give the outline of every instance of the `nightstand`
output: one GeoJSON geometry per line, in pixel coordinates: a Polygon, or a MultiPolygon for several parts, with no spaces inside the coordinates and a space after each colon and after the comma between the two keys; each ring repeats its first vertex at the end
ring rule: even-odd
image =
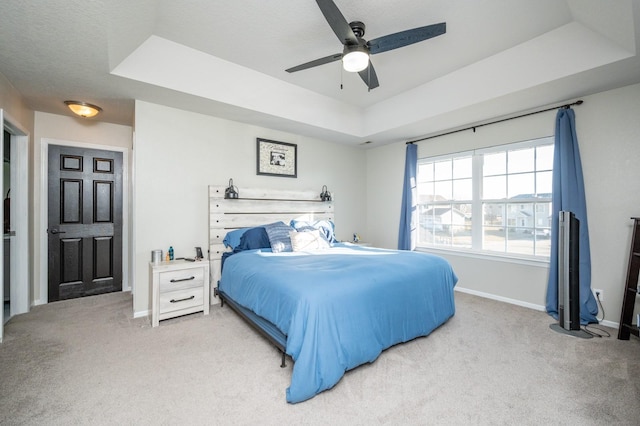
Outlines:
{"type": "Polygon", "coordinates": [[[182,260],[156,263],[150,262],[149,266],[150,278],[152,285],[152,327],[157,327],[160,320],[166,319],[202,311],[205,315],[209,315],[209,263],[205,261],[190,262],[182,260]]]}

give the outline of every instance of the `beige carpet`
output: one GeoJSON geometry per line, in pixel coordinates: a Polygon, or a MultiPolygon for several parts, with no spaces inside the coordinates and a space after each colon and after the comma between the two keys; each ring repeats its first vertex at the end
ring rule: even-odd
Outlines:
{"type": "Polygon", "coordinates": [[[373,363],[348,372],[334,388],[298,405],[285,403],[285,390],[290,380],[292,362],[288,358],[288,367],[281,370],[279,353],[227,307],[214,306],[210,315],[196,314],[164,322],[153,330],[148,319],[132,319],[132,302],[130,293],[117,293],[35,307],[30,313],[13,318],[5,327],[5,341],[0,347],[0,424],[24,424],[117,424],[121,425],[172,424],[319,424],[538,425],[640,425],[640,340],[618,341],[613,329],[611,338],[579,339],[550,331],[549,326],[553,321],[547,314],[456,292],[457,315],[429,336],[388,349],[373,363]]]}

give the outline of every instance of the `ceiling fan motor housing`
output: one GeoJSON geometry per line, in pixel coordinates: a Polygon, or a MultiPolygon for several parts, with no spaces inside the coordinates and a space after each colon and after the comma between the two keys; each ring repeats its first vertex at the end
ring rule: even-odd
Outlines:
{"type": "Polygon", "coordinates": [[[348,23],[351,28],[354,34],[357,38],[361,38],[364,36],[366,27],[364,23],[360,21],[355,21],[348,23]]]}

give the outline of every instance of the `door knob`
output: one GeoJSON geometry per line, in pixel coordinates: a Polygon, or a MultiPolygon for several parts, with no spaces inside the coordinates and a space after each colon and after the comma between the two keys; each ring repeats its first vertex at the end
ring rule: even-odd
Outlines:
{"type": "Polygon", "coordinates": [[[50,229],[50,233],[56,235],[54,234],[59,234],[66,233],[66,231],[60,231],[56,229],[52,229],[51,231],[50,229]]]}

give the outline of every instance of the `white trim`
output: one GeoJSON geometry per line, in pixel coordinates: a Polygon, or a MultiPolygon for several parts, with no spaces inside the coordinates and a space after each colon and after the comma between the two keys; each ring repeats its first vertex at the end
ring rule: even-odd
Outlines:
{"type": "Polygon", "coordinates": [[[15,234],[11,241],[11,268],[10,272],[11,282],[11,291],[10,296],[11,302],[10,315],[12,316],[29,312],[30,306],[31,283],[28,260],[29,256],[29,188],[29,145],[28,136],[14,126],[11,129],[12,133],[11,150],[11,183],[12,191],[11,214],[12,220],[11,229],[15,234]],[[18,212],[28,212],[25,214],[18,214],[18,212]],[[17,134],[18,130],[23,134],[17,134]]]}
{"type": "Polygon", "coordinates": [[[129,160],[130,152],[128,148],[97,144],[48,138],[41,138],[41,147],[40,218],[40,298],[37,304],[48,304],[48,249],[47,245],[48,239],[47,233],[48,223],[48,151],[49,145],[55,145],[118,152],[123,153],[123,182],[122,205],[122,247],[123,252],[122,261],[122,291],[131,291],[129,270],[131,261],[131,253],[129,249],[130,232],[129,225],[131,218],[129,206],[129,160]]]}
{"type": "MultiPolygon", "coordinates": [[[[29,132],[25,129],[5,111],[0,108],[0,122],[2,122],[2,131],[7,130],[11,135],[10,141],[3,141],[11,144],[11,178],[12,200],[10,213],[12,218],[11,229],[15,234],[10,240],[10,250],[12,254],[10,265],[10,317],[28,312],[30,308],[30,299],[31,283],[29,267],[29,183],[29,132]]],[[[3,331],[0,331],[0,343],[2,340],[3,331]]],[[[0,258],[3,254],[3,247],[0,253],[0,258]]]]}
{"type": "Polygon", "coordinates": [[[150,317],[152,313],[151,310],[146,310],[144,311],[134,312],[133,314],[133,318],[135,319],[137,318],[150,317]]]}
{"type": "Polygon", "coordinates": [[[135,280],[137,266],[135,261],[133,261],[133,255],[136,251],[135,227],[136,207],[136,187],[135,183],[136,171],[135,167],[136,145],[136,133],[134,129],[132,136],[132,146],[130,162],[129,166],[131,174],[130,177],[130,186],[131,190],[130,199],[131,203],[130,208],[130,213],[131,223],[130,221],[131,241],[128,243],[131,250],[132,261],[130,271],[130,283],[129,288],[131,289],[133,304],[134,318],[138,318],[138,314],[142,316],[150,316],[151,314],[149,310],[140,313],[136,313],[135,309],[137,294],[135,280]]]}
{"type": "Polygon", "coordinates": [[[619,324],[620,323],[611,321],[605,320],[604,320],[600,322],[600,325],[616,329],[619,329],[619,324]]]}
{"type": "MultiPolygon", "coordinates": [[[[476,296],[510,304],[527,308],[532,309],[537,311],[546,312],[546,307],[542,305],[539,305],[521,301],[519,300],[508,298],[474,290],[468,289],[462,287],[456,286],[454,290],[463,293],[470,294],[476,296]]],[[[606,320],[602,320],[604,321],[600,321],[599,325],[616,329],[620,328],[619,327],[619,323],[606,320]]]]}
{"type": "Polygon", "coordinates": [[[467,157],[473,157],[476,151],[474,150],[466,150],[468,151],[463,151],[444,154],[433,156],[427,156],[418,158],[418,166],[422,163],[426,163],[437,162],[441,161],[450,160],[454,158],[467,157]]]}
{"type": "Polygon", "coordinates": [[[500,252],[474,251],[471,249],[452,248],[419,246],[415,250],[440,255],[450,255],[471,258],[487,260],[506,263],[512,263],[522,265],[546,268],[549,268],[549,258],[538,258],[522,256],[520,257],[510,254],[500,252]]]}
{"type": "Polygon", "coordinates": [[[545,312],[546,310],[544,306],[521,301],[522,300],[513,299],[495,295],[493,294],[487,293],[456,286],[454,291],[457,291],[485,298],[515,305],[539,311],[545,312]]]}
{"type": "Polygon", "coordinates": [[[510,151],[524,149],[543,145],[554,144],[554,135],[550,135],[533,139],[516,142],[511,142],[499,145],[496,145],[491,147],[481,148],[474,150],[474,154],[487,154],[504,151],[510,151]]]}
{"type": "MultiPolygon", "coordinates": [[[[483,157],[478,155],[472,155],[472,198],[471,202],[472,208],[472,212],[483,212],[482,200],[483,178],[482,173],[483,157]],[[473,182],[478,182],[478,184],[473,185],[473,182]]],[[[475,252],[482,252],[483,236],[483,214],[473,214],[471,219],[472,223],[471,233],[472,245],[471,249],[475,252]]]]}

